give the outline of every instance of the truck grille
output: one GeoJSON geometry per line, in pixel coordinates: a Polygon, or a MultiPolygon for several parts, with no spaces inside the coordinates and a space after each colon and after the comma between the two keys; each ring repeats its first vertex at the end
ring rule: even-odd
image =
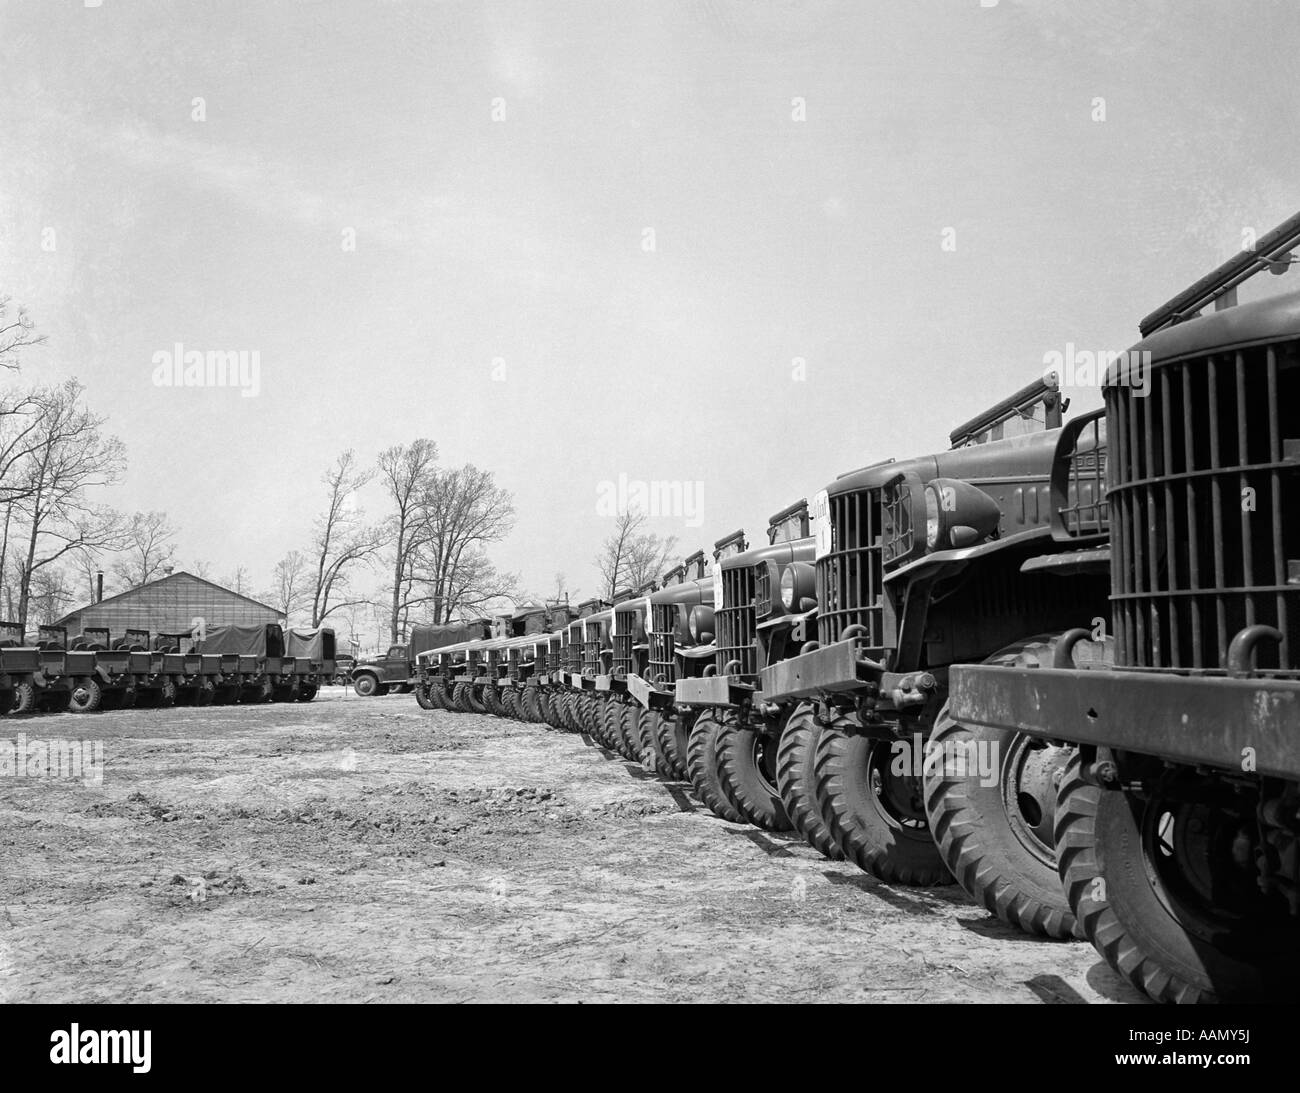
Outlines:
{"type": "Polygon", "coordinates": [[[1051,485],[1054,530],[1071,538],[1080,538],[1105,535],[1109,529],[1109,510],[1106,498],[1106,433],[1104,416],[1084,418],[1077,424],[1072,424],[1062,439],[1062,448],[1053,466],[1051,485]]]}
{"type": "Polygon", "coordinates": [[[760,562],[754,568],[754,601],[756,617],[766,619],[773,611],[772,595],[771,578],[775,567],[770,565],[766,562],[760,562]]]}
{"type": "Polygon", "coordinates": [[[561,664],[561,651],[563,638],[559,637],[548,639],[546,654],[546,670],[548,673],[560,670],[561,664]]]}
{"type": "Polygon", "coordinates": [[[631,635],[621,634],[613,638],[613,668],[616,675],[625,676],[632,671],[632,659],[633,639],[631,635]]]}
{"type": "Polygon", "coordinates": [[[613,658],[613,667],[616,675],[625,676],[633,671],[633,649],[636,642],[636,635],[641,628],[639,621],[642,616],[642,612],[639,606],[615,610],[617,635],[612,638],[613,658]]]}
{"type": "Polygon", "coordinates": [[[722,570],[723,603],[715,611],[716,635],[717,639],[716,662],[718,673],[722,674],[729,663],[739,661],[741,675],[753,675],[756,671],[755,627],[756,623],[755,594],[755,566],[738,566],[722,570]]]}
{"type": "Polygon", "coordinates": [[[522,650],[518,648],[512,648],[508,651],[507,672],[508,679],[517,680],[520,678],[520,667],[522,650]]]}
{"type": "Polygon", "coordinates": [[[673,684],[676,679],[675,639],[678,615],[678,607],[675,603],[652,605],[652,631],[649,637],[649,678],[653,681],[661,677],[666,684],[673,684]]]}
{"type": "Polygon", "coordinates": [[[1300,343],[1289,341],[1200,356],[1147,368],[1148,394],[1116,383],[1105,390],[1109,443],[1112,447],[1109,491],[1112,559],[1112,603],[1118,664],[1131,667],[1213,671],[1227,668],[1229,643],[1241,629],[1258,623],[1274,627],[1283,634],[1280,644],[1261,642],[1257,650],[1257,667],[1273,673],[1295,674],[1300,604],[1300,438],[1293,409],[1300,403],[1300,343]]]}
{"type": "MultiPolygon", "coordinates": [[[[815,563],[819,609],[818,624],[819,640],[824,646],[836,642],[847,627],[857,625],[866,628],[864,639],[871,648],[884,646],[881,490],[873,489],[839,494],[828,498],[833,550],[815,563]]],[[[910,521],[910,506],[902,502],[898,510],[906,510],[910,521]]]]}

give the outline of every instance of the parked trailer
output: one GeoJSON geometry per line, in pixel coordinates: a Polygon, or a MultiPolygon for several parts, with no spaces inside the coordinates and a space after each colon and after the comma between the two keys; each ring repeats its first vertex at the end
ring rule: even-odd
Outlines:
{"type": "Polygon", "coordinates": [[[1300,478],[1300,292],[1233,307],[1236,285],[1261,270],[1284,271],[1300,238],[1298,215],[1142,321],[1142,340],[1111,368],[1104,385],[1109,546],[1107,555],[1114,665],[1079,665],[1070,650],[1090,633],[1087,614],[1080,614],[1047,664],[962,667],[952,671],[951,716],[960,724],[1069,746],[1055,800],[1054,843],[1066,898],[1084,933],[1113,968],[1158,1001],[1298,1001],[1300,992],[1300,525],[1296,517],[1300,478]]]}

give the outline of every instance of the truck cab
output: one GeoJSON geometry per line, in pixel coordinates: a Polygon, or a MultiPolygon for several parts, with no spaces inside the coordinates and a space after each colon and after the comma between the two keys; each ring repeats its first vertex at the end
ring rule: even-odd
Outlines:
{"type": "Polygon", "coordinates": [[[408,644],[398,643],[390,646],[382,656],[360,661],[352,670],[352,681],[355,692],[362,697],[387,695],[393,687],[409,690],[413,669],[410,658],[408,644]]]}

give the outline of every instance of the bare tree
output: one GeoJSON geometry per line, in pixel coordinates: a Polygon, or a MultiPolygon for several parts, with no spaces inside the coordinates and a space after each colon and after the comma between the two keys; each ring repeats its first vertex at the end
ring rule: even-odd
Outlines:
{"type": "Polygon", "coordinates": [[[199,578],[206,580],[213,580],[212,575],[213,571],[211,563],[205,560],[199,559],[195,559],[190,565],[188,571],[199,578]]]}
{"type": "Polygon", "coordinates": [[[366,602],[363,598],[348,599],[351,571],[374,555],[380,541],[379,530],[366,526],[362,511],[356,506],[356,494],[374,478],[375,470],[358,468],[353,449],[341,454],[322,478],[328,493],[327,510],[315,521],[312,554],[315,563],[314,584],[310,591],[312,626],[318,626],[333,613],[366,602]]]}
{"type": "Polygon", "coordinates": [[[103,569],[103,565],[99,550],[83,549],[73,553],[68,567],[76,584],[86,591],[87,603],[95,603],[98,597],[98,578],[103,569]]]}
{"type": "Polygon", "coordinates": [[[238,594],[247,596],[251,594],[251,590],[248,567],[240,563],[233,572],[219,583],[238,594]]]}
{"type": "Polygon", "coordinates": [[[113,576],[124,591],[140,587],[157,579],[174,568],[176,549],[174,542],[175,532],[164,511],[134,512],[124,530],[126,545],[120,556],[112,564],[113,576]]]}
{"type": "Polygon", "coordinates": [[[39,442],[39,431],[47,389],[34,388],[23,391],[0,391],[0,503],[9,505],[27,495],[31,488],[31,481],[19,472],[20,466],[32,456],[39,442]]]}
{"type": "Polygon", "coordinates": [[[443,587],[441,599],[432,607],[431,618],[435,623],[447,623],[456,618],[469,618],[491,613],[509,603],[518,603],[524,596],[519,586],[517,575],[499,572],[480,547],[468,551],[451,572],[443,587]]]}
{"type": "Polygon", "coordinates": [[[299,551],[291,550],[274,567],[272,588],[263,597],[265,602],[276,608],[287,621],[308,605],[310,593],[307,558],[299,551]]]}
{"type": "Polygon", "coordinates": [[[19,350],[44,343],[46,336],[34,334],[34,324],[23,307],[14,307],[10,296],[0,296],[0,367],[12,371],[18,371],[20,367],[19,358],[19,350]]]}
{"type": "Polygon", "coordinates": [[[419,528],[424,519],[424,509],[430,490],[430,478],[436,469],[438,450],[433,441],[420,437],[408,445],[396,445],[381,452],[378,463],[379,475],[393,509],[388,519],[387,537],[393,545],[392,563],[391,608],[389,621],[390,641],[395,643],[412,606],[410,595],[414,577],[414,562],[422,542],[419,528]]]}
{"type": "Polygon", "coordinates": [[[34,625],[47,625],[62,617],[77,599],[70,573],[60,566],[49,566],[35,572],[31,581],[29,601],[29,615],[34,625]]]}
{"type": "Polygon", "coordinates": [[[572,597],[576,599],[579,589],[569,587],[566,575],[562,572],[556,572],[555,577],[554,589],[551,598],[552,603],[568,603],[572,597]]]}
{"type": "Polygon", "coordinates": [[[610,600],[618,587],[620,578],[626,568],[631,542],[647,518],[639,511],[627,510],[618,515],[614,531],[602,544],[600,551],[595,560],[596,567],[601,576],[604,599],[610,600]]]}
{"type": "Polygon", "coordinates": [[[406,605],[428,602],[434,621],[445,622],[479,611],[494,601],[521,597],[516,576],[499,573],[486,556],[486,547],[503,539],[513,526],[515,514],[511,493],[497,486],[493,474],[466,463],[463,467],[432,472],[421,504],[422,520],[417,533],[414,557],[417,565],[406,591],[406,605]]]}
{"type": "Polygon", "coordinates": [[[71,552],[119,548],[122,544],[121,515],[87,500],[87,491],[116,481],[125,467],[125,452],[120,440],[101,434],[104,419],[91,413],[81,402],[83,389],[77,381],[71,380],[41,392],[41,411],[32,453],[20,466],[24,495],[14,508],[22,527],[22,545],[19,559],[17,621],[26,625],[33,577],[71,552]]]}
{"type": "Polygon", "coordinates": [[[638,588],[659,576],[664,571],[676,545],[676,537],[663,538],[654,533],[643,530],[647,518],[644,512],[630,509],[618,515],[614,533],[604,541],[595,562],[602,579],[604,599],[612,600],[614,593],[624,587],[638,588]]]}
{"type": "Polygon", "coordinates": [[[618,586],[638,589],[655,580],[669,567],[668,563],[676,550],[677,540],[675,536],[661,537],[654,533],[643,533],[634,537],[629,545],[623,577],[618,586]]]}
{"type": "MultiPolygon", "coordinates": [[[[12,599],[12,588],[9,580],[10,534],[15,528],[15,503],[29,496],[34,483],[30,475],[25,473],[25,468],[39,444],[39,427],[42,420],[43,392],[39,389],[20,392],[0,392],[0,503],[3,507],[3,524],[0,533],[0,585],[12,599]]],[[[13,616],[13,602],[7,604],[6,615],[13,616]]]]}

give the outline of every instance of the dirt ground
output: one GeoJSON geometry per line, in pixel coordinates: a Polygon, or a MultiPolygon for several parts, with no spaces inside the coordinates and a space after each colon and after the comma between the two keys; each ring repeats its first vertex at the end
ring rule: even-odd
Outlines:
{"type": "Polygon", "coordinates": [[[579,737],[491,717],[420,711],[411,695],[366,699],[329,687],[312,704],[53,715],[5,721],[0,739],[103,741],[103,782],[0,777],[0,1002],[482,1001],[1137,1002],[1141,997],[1113,974],[1087,944],[1046,942],[1025,937],[969,903],[957,889],[912,890],[885,886],[848,865],[828,863],[800,842],[717,820],[680,785],[668,785],[579,737]]]}

